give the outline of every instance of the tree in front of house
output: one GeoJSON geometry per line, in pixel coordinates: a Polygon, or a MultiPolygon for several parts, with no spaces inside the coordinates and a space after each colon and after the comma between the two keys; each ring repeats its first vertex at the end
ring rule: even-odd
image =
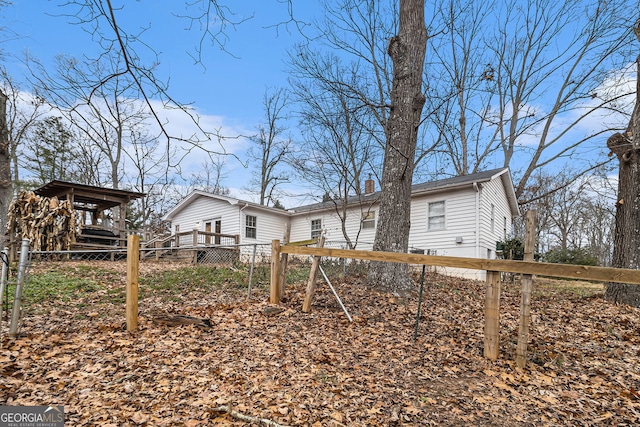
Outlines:
{"type": "MultiPolygon", "coordinates": [[[[612,266],[621,268],[640,269],[640,55],[636,60],[638,75],[636,86],[636,101],[629,125],[626,132],[613,134],[607,141],[607,146],[619,161],[618,188],[618,194],[616,206],[614,244],[612,266]]],[[[625,303],[633,306],[640,307],[640,286],[617,283],[610,283],[606,285],[605,298],[616,303],[625,303]]],[[[640,19],[634,29],[640,42],[640,19]]]]}
{"type": "MultiPolygon", "coordinates": [[[[424,0],[401,0],[400,5],[398,34],[390,39],[388,49],[394,68],[391,95],[391,107],[386,132],[386,140],[380,197],[379,217],[373,250],[407,253],[410,223],[410,201],[418,133],[425,96],[422,91],[423,71],[428,37],[425,22],[424,10],[425,6],[424,0]]],[[[408,264],[384,262],[372,262],[367,279],[368,285],[400,295],[407,295],[414,287],[408,273],[408,264]]]]}

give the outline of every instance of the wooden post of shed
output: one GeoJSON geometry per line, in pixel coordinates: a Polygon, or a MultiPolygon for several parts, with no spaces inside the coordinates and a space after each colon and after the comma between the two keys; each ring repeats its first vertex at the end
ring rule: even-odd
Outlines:
{"type": "Polygon", "coordinates": [[[271,264],[270,281],[270,303],[275,304],[280,304],[279,276],[280,277],[280,240],[273,240],[272,243],[271,264]]]}
{"type": "Polygon", "coordinates": [[[118,228],[118,235],[119,239],[118,242],[118,246],[121,247],[129,242],[124,242],[127,237],[126,224],[126,210],[127,202],[122,201],[119,205],[119,211],[117,224],[118,228]]]}
{"type": "MultiPolygon", "coordinates": [[[[520,319],[516,357],[516,363],[518,367],[524,368],[526,364],[527,347],[529,336],[530,311],[532,284],[532,275],[527,274],[523,274],[521,280],[522,289],[521,294],[520,319]]],[[[524,261],[534,261],[535,233],[537,219],[535,210],[528,210],[526,217],[526,232],[524,246],[524,261]]]]}
{"type": "MultiPolygon", "coordinates": [[[[286,282],[286,271],[288,263],[288,255],[289,254],[285,253],[281,255],[280,276],[279,281],[280,299],[284,298],[285,294],[286,282]]],[[[283,239],[283,244],[288,244],[290,240],[290,233],[291,229],[290,223],[286,223],[285,232],[283,239]]]]}
{"type": "Polygon", "coordinates": [[[501,285],[499,272],[495,271],[486,271],[486,288],[485,311],[484,342],[484,356],[491,360],[496,360],[499,355],[499,323],[500,289],[501,285]]]}
{"type": "MultiPolygon", "coordinates": [[[[315,291],[316,287],[316,278],[321,258],[320,256],[314,256],[313,259],[308,282],[302,311],[306,313],[310,312],[315,291]]],[[[324,245],[324,235],[322,235],[318,238],[317,245],[318,248],[322,248],[324,245]]]]}
{"type": "Polygon", "coordinates": [[[128,236],[127,247],[127,276],[126,299],[126,319],[127,329],[130,333],[137,329],[138,321],[138,285],[139,263],[139,236],[136,234],[132,234],[128,236]]]}

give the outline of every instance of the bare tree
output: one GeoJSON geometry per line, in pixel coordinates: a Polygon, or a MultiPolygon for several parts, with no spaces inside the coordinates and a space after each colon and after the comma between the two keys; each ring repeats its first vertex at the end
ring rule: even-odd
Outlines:
{"type": "MultiPolygon", "coordinates": [[[[8,210],[12,195],[11,174],[11,160],[9,150],[9,132],[7,124],[7,95],[0,91],[0,222],[1,230],[4,230],[7,224],[8,210]]],[[[4,236],[4,231],[1,236],[4,236]]],[[[5,244],[3,237],[3,244],[5,244]]]]}
{"type": "Polygon", "coordinates": [[[622,68],[628,60],[629,22],[628,13],[637,3],[626,0],[591,0],[578,6],[570,2],[555,2],[551,0],[528,0],[521,2],[486,0],[473,3],[449,0],[443,8],[445,34],[432,47],[432,54],[439,58],[428,67],[433,86],[441,93],[450,95],[450,99],[433,116],[432,122],[442,135],[442,158],[457,175],[476,171],[488,165],[511,167],[515,175],[517,196],[523,195],[531,177],[539,170],[551,167],[559,168],[569,157],[575,170],[574,180],[609,159],[593,157],[593,142],[613,128],[606,124],[606,114],[619,111],[623,105],[626,92],[608,90],[613,69],[622,68]]]}
{"type": "MultiPolygon", "coordinates": [[[[83,143],[98,149],[105,160],[108,183],[114,188],[119,188],[124,172],[122,166],[126,147],[138,128],[148,125],[150,114],[138,100],[138,89],[126,76],[114,78],[95,88],[95,79],[106,73],[105,68],[118,69],[117,58],[109,58],[103,63],[82,62],[72,57],[60,55],[56,58],[58,67],[52,75],[41,63],[32,62],[32,74],[37,88],[58,111],[72,124],[83,143]]],[[[92,150],[87,147],[86,152],[92,150]]]]}
{"type": "MultiPolygon", "coordinates": [[[[415,162],[418,131],[425,99],[422,89],[424,64],[428,37],[425,22],[424,10],[425,6],[424,0],[401,0],[400,5],[398,34],[389,40],[388,51],[394,66],[390,114],[386,130],[386,141],[379,214],[374,249],[380,251],[407,252],[410,223],[410,208],[412,181],[415,162]]],[[[371,264],[367,279],[369,285],[401,295],[409,293],[413,286],[408,274],[407,264],[376,262],[371,264]]]]}
{"type": "MultiPolygon", "coordinates": [[[[607,141],[607,146],[616,156],[619,161],[618,188],[616,207],[614,245],[612,261],[612,267],[640,269],[640,133],[640,55],[636,60],[637,73],[635,106],[626,132],[613,134],[607,141]]],[[[615,283],[609,283],[606,288],[605,298],[617,303],[625,303],[633,306],[640,307],[640,286],[615,283]]],[[[640,20],[638,20],[634,28],[638,41],[640,41],[640,20]]]]}
{"type": "Polygon", "coordinates": [[[285,111],[289,102],[287,92],[283,89],[277,89],[272,92],[266,89],[263,97],[264,121],[257,126],[258,133],[249,139],[254,143],[247,153],[249,161],[257,163],[253,170],[254,175],[250,185],[259,196],[259,204],[268,206],[273,205],[278,198],[278,186],[289,182],[289,176],[283,168],[283,164],[291,149],[291,138],[285,135],[286,129],[282,123],[287,119],[285,111]]]}
{"type": "Polygon", "coordinates": [[[193,189],[197,189],[214,194],[229,196],[230,192],[229,188],[224,185],[224,180],[229,176],[225,170],[226,162],[222,156],[212,156],[209,161],[202,164],[198,172],[191,175],[191,181],[186,194],[190,193],[193,189]]]}
{"type": "Polygon", "coordinates": [[[551,210],[548,233],[555,238],[555,245],[561,250],[565,251],[570,248],[580,248],[585,244],[584,239],[580,232],[584,221],[584,210],[587,199],[585,192],[587,187],[587,181],[577,182],[570,186],[560,186],[561,189],[552,193],[550,198],[551,202],[550,206],[551,210]]]}
{"type": "Polygon", "coordinates": [[[295,57],[292,66],[292,84],[298,107],[302,137],[297,146],[291,162],[299,177],[313,187],[319,189],[334,206],[334,210],[341,221],[342,235],[350,248],[355,248],[362,228],[362,221],[353,236],[348,233],[346,223],[348,212],[358,206],[362,215],[366,215],[372,209],[372,200],[364,201],[362,186],[367,173],[374,174],[379,167],[373,163],[379,158],[379,145],[371,135],[374,120],[369,109],[364,108],[361,100],[350,96],[344,89],[345,85],[354,90],[359,89],[360,71],[356,63],[345,65],[335,56],[330,54],[295,57]],[[322,78],[317,77],[321,72],[322,78]]]}
{"type": "Polygon", "coordinates": [[[76,164],[77,178],[78,182],[95,186],[101,186],[110,181],[107,177],[111,175],[110,171],[103,166],[109,163],[102,150],[85,138],[82,132],[75,128],[71,128],[74,134],[74,138],[78,143],[76,148],[77,154],[76,164]]]}
{"type": "MultiPolygon", "coordinates": [[[[31,129],[42,113],[43,101],[36,97],[29,97],[21,91],[16,82],[9,76],[4,67],[0,67],[0,194],[0,230],[4,230],[7,220],[8,207],[13,196],[14,186],[19,180],[19,173],[18,154],[20,149],[31,129]]],[[[0,1],[0,7],[5,6],[6,2],[0,1]]]]}
{"type": "MultiPolygon", "coordinates": [[[[160,63],[159,56],[153,45],[144,37],[149,24],[138,25],[133,30],[121,25],[120,17],[128,12],[127,5],[114,5],[111,0],[70,0],[63,3],[64,12],[61,16],[82,27],[99,48],[95,57],[85,57],[88,63],[96,62],[103,63],[108,57],[115,66],[95,75],[89,90],[98,92],[104,85],[113,85],[115,80],[121,81],[126,80],[138,94],[159,127],[161,133],[166,138],[168,151],[170,141],[182,141],[212,154],[225,153],[223,143],[225,136],[219,134],[218,130],[203,129],[200,125],[199,118],[187,104],[179,101],[170,94],[168,82],[158,77],[157,68],[160,63]],[[186,136],[172,134],[156,105],[151,101],[158,99],[162,106],[181,110],[190,118],[200,133],[186,136]],[[209,145],[212,140],[217,142],[218,146],[214,148],[209,145]]],[[[177,16],[187,21],[189,28],[197,34],[194,50],[190,57],[197,63],[201,63],[201,58],[207,43],[224,50],[228,36],[227,32],[242,23],[244,19],[236,17],[230,9],[219,0],[197,0],[186,3],[187,12],[177,16]]]]}
{"type": "Polygon", "coordinates": [[[7,96],[7,123],[9,143],[9,153],[11,160],[11,178],[14,184],[20,182],[19,155],[24,144],[30,137],[30,133],[34,126],[48,110],[44,99],[36,95],[32,95],[22,90],[19,84],[9,75],[4,67],[0,67],[0,90],[7,96]]]}
{"type": "Polygon", "coordinates": [[[159,217],[155,212],[162,212],[163,198],[170,184],[166,179],[165,169],[166,165],[165,152],[160,146],[160,141],[148,133],[145,128],[140,126],[130,129],[127,148],[125,152],[126,158],[124,164],[126,172],[125,181],[131,186],[133,190],[146,195],[134,201],[134,209],[136,215],[130,215],[127,219],[131,221],[131,228],[142,230],[149,235],[157,225],[159,217]]]}
{"type": "Polygon", "coordinates": [[[186,177],[181,180],[175,179],[169,183],[167,198],[165,205],[171,208],[191,193],[196,190],[204,191],[213,194],[228,196],[230,195],[230,189],[223,184],[228,175],[225,169],[226,163],[224,156],[211,156],[208,160],[201,163],[197,171],[190,174],[190,176],[186,177]]]}
{"type": "MultiPolygon", "coordinates": [[[[596,258],[599,264],[605,266],[610,265],[612,248],[611,239],[613,232],[613,203],[611,199],[612,190],[610,180],[606,175],[607,169],[601,169],[575,182],[575,171],[568,169],[553,175],[539,170],[531,177],[530,183],[522,197],[528,201],[520,209],[525,212],[532,208],[537,211],[536,251],[542,255],[551,250],[565,252],[580,249],[596,258]]],[[[523,215],[514,223],[516,236],[523,238],[525,233],[523,215]]]]}
{"type": "Polygon", "coordinates": [[[615,190],[612,186],[612,182],[608,176],[604,175],[594,175],[591,179],[587,180],[588,185],[586,191],[589,195],[582,208],[583,226],[580,233],[586,241],[588,247],[591,252],[598,260],[599,265],[604,266],[611,266],[612,260],[613,243],[615,230],[615,190]]]}
{"type": "MultiPolygon", "coordinates": [[[[431,125],[437,132],[437,151],[446,167],[454,175],[463,175],[480,171],[499,148],[496,143],[485,143],[484,139],[495,142],[497,129],[488,129],[492,124],[488,121],[489,107],[495,98],[489,89],[493,83],[494,73],[488,57],[484,39],[489,16],[495,6],[495,2],[488,0],[469,2],[457,0],[450,0],[441,6],[442,34],[430,43],[429,52],[437,61],[431,61],[426,72],[430,84],[428,95],[433,98],[439,96],[441,102],[427,119],[427,125],[431,125]]],[[[428,164],[424,167],[434,167],[428,164]]]]}

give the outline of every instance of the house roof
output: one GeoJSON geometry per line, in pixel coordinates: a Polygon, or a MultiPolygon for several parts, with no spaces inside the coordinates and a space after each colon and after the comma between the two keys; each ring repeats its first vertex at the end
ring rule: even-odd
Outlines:
{"type": "MultiPolygon", "coordinates": [[[[460,176],[418,184],[412,186],[412,196],[448,191],[457,188],[467,187],[484,183],[490,181],[495,178],[500,177],[506,192],[513,218],[520,215],[519,207],[517,201],[513,184],[508,168],[501,168],[460,176]]],[[[297,207],[289,210],[294,214],[301,213],[307,213],[311,211],[331,209],[335,207],[336,201],[326,201],[297,207]]],[[[366,203],[375,203],[379,198],[382,192],[378,191],[367,195],[352,196],[347,199],[347,204],[366,203]]]]}
{"type": "Polygon", "coordinates": [[[54,180],[33,191],[35,194],[45,197],[57,197],[61,200],[67,199],[69,195],[73,195],[74,204],[81,210],[87,209],[78,205],[92,205],[99,211],[117,206],[121,204],[125,204],[132,200],[146,196],[142,193],[118,189],[113,189],[69,182],[57,180],[54,180]]]}
{"type": "MultiPolygon", "coordinates": [[[[520,215],[519,209],[512,180],[508,168],[501,168],[460,176],[413,185],[412,190],[412,196],[429,194],[482,184],[496,178],[500,177],[506,192],[513,218],[520,215]]],[[[334,209],[337,201],[329,201],[305,205],[285,210],[261,205],[256,203],[221,195],[195,190],[173,208],[164,216],[163,220],[171,221],[175,215],[187,206],[198,197],[205,197],[225,201],[231,205],[248,206],[282,215],[288,216],[330,209],[334,209]]],[[[369,203],[373,204],[378,201],[381,191],[369,194],[349,197],[346,204],[369,203]]]]}
{"type": "Polygon", "coordinates": [[[279,214],[289,215],[288,211],[282,209],[265,206],[252,202],[221,195],[211,193],[199,190],[194,190],[186,197],[164,215],[162,219],[165,221],[171,221],[174,217],[194,200],[200,197],[204,197],[219,200],[226,202],[230,205],[237,205],[242,208],[249,206],[258,209],[273,212],[279,214]]]}

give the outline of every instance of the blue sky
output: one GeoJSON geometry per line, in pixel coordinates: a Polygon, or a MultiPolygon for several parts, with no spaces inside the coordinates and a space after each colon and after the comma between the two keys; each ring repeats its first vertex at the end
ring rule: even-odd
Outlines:
{"type": "MultiPolygon", "coordinates": [[[[180,0],[128,1],[116,18],[125,29],[132,33],[139,28],[150,27],[143,38],[160,53],[160,76],[170,77],[170,92],[183,102],[193,102],[196,107],[206,114],[223,115],[244,124],[257,122],[261,115],[261,100],[265,87],[286,85],[287,76],[284,72],[286,49],[301,38],[294,30],[286,32],[286,26],[273,27],[288,18],[287,5],[276,1],[237,0],[232,2],[235,19],[246,21],[227,31],[228,39],[225,52],[218,47],[207,44],[202,64],[195,64],[189,54],[193,54],[200,34],[197,29],[188,30],[189,21],[174,15],[190,13],[180,0]]],[[[47,1],[18,1],[4,9],[5,23],[18,36],[2,44],[6,51],[15,55],[26,49],[42,61],[49,62],[58,52],[79,56],[99,51],[90,36],[78,26],[71,24],[72,18],[63,15],[71,12],[73,8],[60,6],[64,0],[47,1]]],[[[18,60],[9,58],[7,64],[11,70],[19,73],[22,67],[18,60]]],[[[305,9],[295,9],[304,19],[313,11],[306,3],[298,2],[305,9]]]]}
{"type": "MultiPolygon", "coordinates": [[[[227,0],[234,13],[230,19],[243,22],[236,27],[227,29],[226,52],[205,43],[202,64],[195,64],[192,57],[201,35],[198,27],[187,29],[189,21],[176,15],[196,14],[197,10],[186,11],[184,0],[113,0],[114,4],[125,4],[124,8],[116,11],[116,17],[121,27],[131,34],[148,27],[143,37],[159,54],[160,65],[157,74],[170,80],[169,93],[179,101],[191,104],[202,117],[202,121],[209,129],[220,128],[223,134],[231,136],[252,134],[263,115],[262,97],[266,88],[287,86],[286,52],[294,43],[304,40],[295,28],[280,24],[289,19],[287,0],[227,0]]],[[[7,6],[1,10],[6,28],[16,35],[0,45],[5,52],[13,55],[4,58],[6,67],[15,79],[23,80],[24,67],[17,59],[22,51],[27,50],[44,63],[51,63],[55,55],[59,53],[94,56],[99,49],[91,38],[80,26],[72,25],[73,17],[65,16],[74,12],[73,8],[60,6],[69,0],[14,0],[14,4],[7,6]]],[[[231,188],[233,196],[255,201],[254,197],[242,190],[250,181],[250,171],[230,156],[225,167],[229,177],[222,183],[231,188]]],[[[295,17],[308,21],[321,13],[321,1],[293,1],[295,17]]],[[[188,117],[171,113],[169,117],[173,135],[189,127],[188,117]]],[[[227,149],[241,157],[248,144],[246,140],[234,139],[227,142],[227,149]]],[[[185,161],[183,170],[196,170],[205,158],[201,155],[194,154],[185,161]]],[[[594,156],[604,151],[603,138],[581,148],[594,156]]],[[[600,128],[609,117],[595,116],[580,125],[600,128]]],[[[496,153],[486,167],[500,167],[503,159],[496,153]]],[[[543,96],[537,102],[548,102],[543,96]]],[[[295,122],[290,125],[294,132],[296,126],[295,122]]]]}
{"type": "MultiPolygon", "coordinates": [[[[196,63],[190,55],[194,55],[201,34],[196,26],[189,31],[189,20],[178,16],[197,13],[195,9],[185,10],[185,2],[173,0],[126,1],[123,9],[116,11],[119,25],[130,33],[137,33],[139,29],[148,27],[142,38],[159,53],[160,64],[157,75],[170,79],[169,92],[177,101],[191,104],[210,126],[221,126],[227,134],[250,134],[261,120],[263,113],[262,100],[265,89],[269,87],[281,87],[287,85],[286,63],[286,51],[302,38],[295,28],[281,24],[289,19],[287,3],[278,1],[235,0],[229,3],[234,14],[229,18],[243,23],[226,29],[226,52],[206,42],[201,64],[196,63]]],[[[51,63],[55,55],[62,53],[79,57],[83,55],[94,56],[100,49],[87,33],[80,26],[71,24],[75,18],[67,16],[76,10],[68,6],[64,7],[65,0],[17,1],[3,9],[5,25],[13,35],[0,46],[7,54],[5,64],[11,76],[18,81],[24,81],[25,66],[18,60],[22,52],[27,51],[45,64],[51,63]]],[[[233,182],[225,182],[238,197],[250,198],[241,192],[241,186],[248,184],[250,173],[235,160],[227,159],[227,167],[233,176],[233,182]]],[[[294,14],[302,19],[311,20],[318,7],[317,2],[296,2],[294,14]]],[[[202,156],[195,156],[187,160],[192,168],[202,161],[202,156]]],[[[246,143],[236,140],[231,150],[241,150],[246,143]]],[[[187,123],[186,119],[179,118],[171,122],[176,126],[187,123]]]]}

